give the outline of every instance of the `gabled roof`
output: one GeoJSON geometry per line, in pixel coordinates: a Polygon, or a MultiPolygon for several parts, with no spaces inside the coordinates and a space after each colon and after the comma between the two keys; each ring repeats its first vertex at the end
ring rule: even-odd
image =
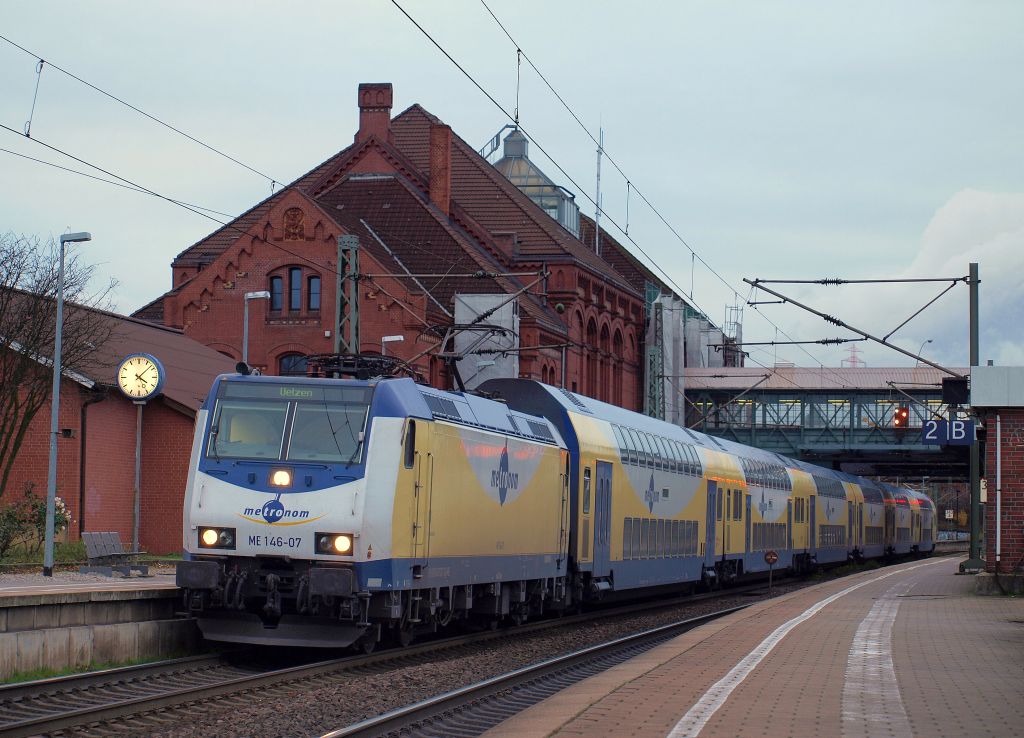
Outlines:
{"type": "MultiPolygon", "coordinates": [[[[89,388],[97,386],[116,387],[116,367],[124,357],[136,353],[147,353],[159,359],[167,371],[162,396],[176,410],[192,416],[198,410],[217,375],[234,371],[236,361],[184,335],[181,330],[158,325],[139,319],[71,303],[68,308],[78,311],[87,311],[99,319],[110,332],[109,338],[72,372],[64,373],[67,378],[89,388]]],[[[52,356],[36,357],[36,361],[52,367],[52,356]]],[[[26,299],[43,299],[33,295],[26,295],[26,299]]]]}
{"type": "MultiPolygon", "coordinates": [[[[500,271],[511,264],[497,261],[503,256],[490,240],[498,234],[516,233],[518,255],[528,260],[556,262],[575,261],[603,280],[626,290],[642,291],[562,227],[490,165],[457,135],[452,135],[452,195],[451,221],[439,214],[428,201],[429,185],[423,173],[429,171],[430,125],[441,121],[415,104],[390,122],[394,145],[371,136],[344,149],[177,255],[174,266],[204,266],[215,260],[244,233],[267,216],[275,201],[292,187],[315,199],[340,228],[359,233],[362,240],[383,265],[394,260],[360,222],[347,214],[357,211],[387,220],[389,232],[405,232],[404,242],[415,243],[413,221],[440,237],[443,231],[449,239],[430,263],[412,253],[415,249],[387,244],[402,262],[419,263],[426,272],[437,273],[439,264],[476,264],[471,271],[500,271]],[[405,188],[403,193],[389,185],[366,185],[371,180],[350,175],[347,167],[373,146],[404,175],[394,178],[395,187],[405,188]],[[412,205],[411,198],[420,200],[411,218],[396,212],[389,217],[374,209],[384,194],[412,205]],[[350,205],[341,202],[342,195],[358,198],[350,205]]],[[[440,289],[446,298],[455,292],[514,292],[522,287],[520,280],[501,278],[484,288],[484,280],[438,285],[430,290],[440,289]]],[[[531,296],[520,302],[528,312],[554,330],[564,330],[564,323],[536,297],[531,296]]],[[[177,293],[188,280],[134,313],[138,318],[155,322],[163,320],[163,297],[177,293]]]]}
{"type": "MultiPolygon", "coordinates": [[[[503,267],[466,234],[454,227],[428,202],[422,194],[402,177],[386,175],[352,175],[341,180],[319,196],[316,202],[346,231],[359,235],[361,245],[382,265],[395,264],[393,273],[434,274],[451,274],[458,275],[504,271],[503,267]]],[[[455,293],[511,294],[521,289],[525,280],[511,277],[473,277],[419,278],[419,285],[450,311],[455,293]]],[[[543,305],[535,296],[528,293],[519,302],[523,311],[554,329],[564,331],[564,327],[551,310],[543,305]]],[[[417,284],[404,278],[402,282],[415,291],[417,284]]]]}
{"type": "MultiPolygon", "coordinates": [[[[605,260],[627,279],[634,289],[643,294],[645,289],[645,281],[657,286],[662,292],[670,294],[678,294],[664,280],[647,267],[617,240],[601,228],[600,235],[600,245],[601,257],[605,260]]],[[[580,241],[593,247],[594,239],[595,223],[593,219],[581,213],[580,218],[580,241]]]]}
{"type": "MultiPolygon", "coordinates": [[[[453,200],[491,233],[515,232],[518,242],[518,252],[521,256],[542,259],[550,257],[570,257],[599,276],[623,288],[630,288],[628,281],[554,220],[483,158],[453,131],[451,178],[453,200]]],[[[430,125],[441,121],[418,105],[413,105],[392,120],[391,127],[397,148],[423,172],[429,169],[430,125]]]]}

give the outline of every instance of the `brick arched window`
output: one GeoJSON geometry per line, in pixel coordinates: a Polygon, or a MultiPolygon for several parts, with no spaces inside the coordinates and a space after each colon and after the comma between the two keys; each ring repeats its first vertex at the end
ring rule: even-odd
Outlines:
{"type": "Polygon", "coordinates": [[[278,374],[281,376],[305,376],[307,372],[307,357],[300,353],[292,353],[282,354],[278,359],[278,374]]]}
{"type": "Polygon", "coordinates": [[[597,363],[595,355],[597,350],[597,330],[595,321],[591,318],[587,325],[584,351],[585,355],[586,377],[585,381],[584,394],[596,398],[598,390],[597,383],[597,363]]]}
{"type": "Polygon", "coordinates": [[[321,306],[321,289],[322,283],[320,274],[307,267],[291,265],[279,268],[268,275],[268,288],[271,295],[269,308],[271,312],[291,315],[318,314],[321,306]]]}
{"type": "Polygon", "coordinates": [[[623,364],[623,342],[621,330],[616,329],[613,339],[612,348],[613,359],[612,380],[612,401],[615,405],[622,406],[622,395],[623,379],[622,374],[624,369],[623,364]]]}
{"type": "Polygon", "coordinates": [[[610,389],[611,381],[610,370],[611,366],[610,347],[610,339],[609,330],[607,325],[602,325],[600,332],[599,374],[600,378],[598,398],[606,401],[610,400],[611,393],[610,389]]]}

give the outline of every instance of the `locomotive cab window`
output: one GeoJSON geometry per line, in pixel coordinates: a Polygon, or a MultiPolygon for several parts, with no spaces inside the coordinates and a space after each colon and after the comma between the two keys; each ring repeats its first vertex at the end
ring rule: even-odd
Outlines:
{"type": "Polygon", "coordinates": [[[584,469],[584,484],[583,507],[583,514],[589,514],[590,510],[591,488],[591,471],[589,467],[584,469]]]}
{"type": "Polygon", "coordinates": [[[207,456],[213,459],[252,459],[354,463],[360,463],[372,389],[364,387],[332,388],[306,385],[260,384],[227,381],[221,384],[210,428],[207,456]]]}
{"type": "Polygon", "coordinates": [[[208,456],[254,459],[278,459],[280,455],[287,413],[287,405],[270,406],[259,402],[236,400],[219,402],[211,432],[208,452],[208,456]]]}

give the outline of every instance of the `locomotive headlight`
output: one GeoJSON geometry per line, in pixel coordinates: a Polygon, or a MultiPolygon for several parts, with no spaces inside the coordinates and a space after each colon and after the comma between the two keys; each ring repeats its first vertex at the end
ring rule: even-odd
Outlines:
{"type": "Polygon", "coordinates": [[[209,527],[199,529],[199,548],[222,549],[234,550],[236,532],[234,528],[209,527]]]}
{"type": "Polygon", "coordinates": [[[349,534],[325,533],[317,533],[315,537],[317,553],[333,555],[350,555],[353,550],[353,536],[349,534]]]}
{"type": "Polygon", "coordinates": [[[272,486],[283,487],[287,487],[291,485],[292,479],[291,471],[287,469],[278,469],[271,472],[270,483],[272,486]]]}

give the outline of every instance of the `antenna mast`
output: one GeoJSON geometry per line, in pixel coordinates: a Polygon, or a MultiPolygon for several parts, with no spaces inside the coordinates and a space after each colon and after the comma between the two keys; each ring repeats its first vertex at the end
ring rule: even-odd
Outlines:
{"type": "Polygon", "coordinates": [[[595,207],[595,238],[594,245],[596,254],[600,255],[600,219],[602,210],[601,205],[602,200],[600,187],[601,171],[601,162],[603,151],[603,128],[599,128],[599,143],[597,153],[596,188],[595,207]]]}

